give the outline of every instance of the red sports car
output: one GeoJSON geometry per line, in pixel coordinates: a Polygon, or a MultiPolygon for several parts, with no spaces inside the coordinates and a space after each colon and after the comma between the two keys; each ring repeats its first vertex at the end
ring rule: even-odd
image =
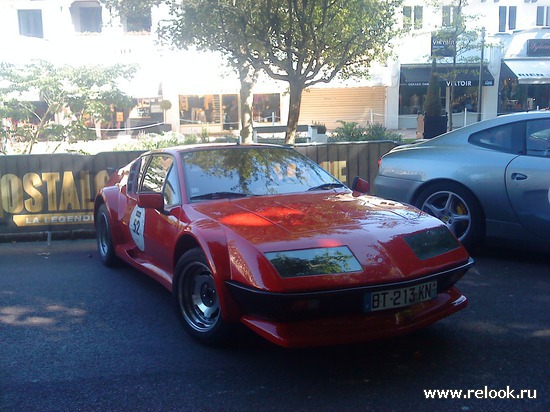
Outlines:
{"type": "Polygon", "coordinates": [[[219,343],[226,339],[235,323],[240,322],[273,343],[287,347],[339,344],[389,337],[424,327],[464,308],[468,300],[453,286],[474,264],[467,252],[442,222],[412,207],[370,196],[348,188],[316,164],[291,148],[261,145],[199,145],[148,152],[114,174],[95,200],[95,218],[99,255],[106,266],[123,260],[155,279],[173,293],[183,325],[192,336],[205,343],[219,343]]]}

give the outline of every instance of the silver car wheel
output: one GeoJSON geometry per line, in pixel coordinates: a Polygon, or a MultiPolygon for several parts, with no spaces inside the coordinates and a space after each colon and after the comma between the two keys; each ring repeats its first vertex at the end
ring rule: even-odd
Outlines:
{"type": "Polygon", "coordinates": [[[190,263],[184,270],[183,277],[178,286],[177,297],[179,309],[186,323],[196,332],[203,333],[211,331],[216,325],[219,319],[221,312],[213,276],[208,266],[201,262],[197,261],[190,263]]]}
{"type": "Polygon", "coordinates": [[[441,191],[433,193],[424,202],[421,209],[425,212],[441,220],[455,235],[461,242],[470,234],[472,223],[472,217],[470,209],[464,199],[455,193],[450,191],[441,191]]]}

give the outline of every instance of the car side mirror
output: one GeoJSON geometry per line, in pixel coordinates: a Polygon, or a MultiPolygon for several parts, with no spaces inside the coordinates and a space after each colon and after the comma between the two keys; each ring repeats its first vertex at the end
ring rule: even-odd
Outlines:
{"type": "Polygon", "coordinates": [[[137,202],[138,206],[147,209],[153,209],[162,210],[164,207],[164,201],[162,193],[149,192],[137,193],[137,202]]]}
{"type": "Polygon", "coordinates": [[[358,192],[364,194],[368,194],[370,191],[370,185],[368,181],[358,176],[355,176],[353,180],[351,188],[354,192],[358,192]]]}

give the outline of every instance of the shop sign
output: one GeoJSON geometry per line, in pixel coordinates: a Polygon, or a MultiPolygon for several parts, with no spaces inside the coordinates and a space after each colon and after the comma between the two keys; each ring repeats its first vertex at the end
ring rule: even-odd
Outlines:
{"type": "Polygon", "coordinates": [[[432,33],[431,40],[431,55],[441,57],[452,57],[455,55],[456,41],[455,39],[446,37],[439,37],[435,34],[432,33]]]}
{"type": "Polygon", "coordinates": [[[546,56],[550,56],[550,39],[529,39],[527,42],[527,56],[535,57],[546,56]]]}

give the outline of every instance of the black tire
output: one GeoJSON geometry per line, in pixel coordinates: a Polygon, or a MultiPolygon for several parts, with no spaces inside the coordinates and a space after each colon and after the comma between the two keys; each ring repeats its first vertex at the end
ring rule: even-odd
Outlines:
{"type": "Polygon", "coordinates": [[[102,204],[99,208],[95,218],[97,246],[100,259],[104,265],[110,267],[115,266],[118,262],[118,257],[116,256],[112,238],[111,227],[107,210],[105,204],[102,204]]]}
{"type": "Polygon", "coordinates": [[[472,249],[479,245],[483,242],[485,234],[485,229],[483,213],[481,206],[475,196],[467,189],[455,183],[449,182],[440,182],[429,186],[422,190],[417,197],[415,202],[415,206],[427,213],[441,220],[467,248],[472,249]]]}
{"type": "Polygon", "coordinates": [[[178,315],[185,329],[192,337],[205,344],[216,345],[227,342],[230,326],[223,318],[213,275],[203,251],[199,248],[195,248],[188,251],[181,257],[176,266],[174,292],[178,315]]]}

